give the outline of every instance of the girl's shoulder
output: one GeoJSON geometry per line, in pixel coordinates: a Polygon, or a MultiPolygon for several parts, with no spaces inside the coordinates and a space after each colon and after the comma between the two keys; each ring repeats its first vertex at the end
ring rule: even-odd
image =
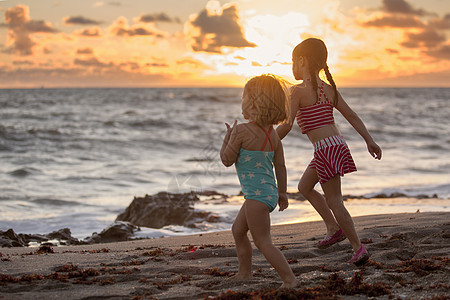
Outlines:
{"type": "Polygon", "coordinates": [[[303,97],[310,94],[310,89],[307,83],[305,82],[303,82],[303,83],[295,85],[290,88],[290,93],[291,97],[303,97]]]}
{"type": "Polygon", "coordinates": [[[249,122],[245,123],[241,123],[236,125],[236,134],[242,138],[246,139],[245,138],[250,135],[255,131],[254,126],[254,124],[253,124],[249,122]]]}
{"type": "Polygon", "coordinates": [[[243,131],[247,131],[249,128],[250,123],[248,122],[246,123],[240,123],[236,125],[236,129],[237,131],[242,133],[243,131]]]}

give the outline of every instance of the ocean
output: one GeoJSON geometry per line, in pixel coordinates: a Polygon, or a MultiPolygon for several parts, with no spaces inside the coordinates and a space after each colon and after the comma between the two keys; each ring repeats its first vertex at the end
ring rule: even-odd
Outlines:
{"type": "MultiPolygon", "coordinates": [[[[107,227],[131,202],[133,198],[165,191],[175,193],[212,190],[230,195],[229,201],[217,203],[199,201],[194,208],[213,212],[230,221],[205,225],[207,231],[230,229],[233,220],[242,202],[239,184],[234,168],[226,168],[220,163],[219,151],[225,131],[225,122],[243,121],[240,108],[242,88],[169,88],[159,89],[105,88],[101,89],[28,89],[0,90],[0,231],[12,228],[18,233],[46,233],[63,228],[70,228],[73,236],[82,239],[107,227]]],[[[347,204],[351,215],[425,211],[450,211],[450,88],[341,88],[341,92],[344,98],[363,120],[376,141],[383,149],[382,161],[374,160],[368,153],[364,141],[339,113],[335,112],[336,121],[351,150],[358,168],[358,172],[346,175],[342,181],[343,193],[362,199],[349,200],[347,204]],[[398,192],[410,197],[380,199],[379,194],[391,195],[398,192]]],[[[288,190],[295,192],[299,178],[312,157],[312,146],[295,124],[293,129],[283,141],[288,175],[288,190]]],[[[320,220],[307,201],[293,201],[287,211],[272,213],[272,224],[320,220]]],[[[143,228],[139,236],[153,237],[195,233],[195,229],[178,226],[168,226],[161,229],[143,228]]]]}

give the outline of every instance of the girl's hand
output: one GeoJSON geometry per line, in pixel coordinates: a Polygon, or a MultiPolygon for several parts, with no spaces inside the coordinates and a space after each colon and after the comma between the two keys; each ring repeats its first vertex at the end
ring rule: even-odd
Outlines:
{"type": "Polygon", "coordinates": [[[376,159],[380,160],[382,156],[382,151],[380,147],[374,142],[371,142],[367,144],[367,147],[370,154],[376,159]]]}
{"type": "Polygon", "coordinates": [[[289,206],[287,194],[285,193],[280,193],[279,196],[278,204],[279,206],[279,211],[281,211],[285,210],[289,206]]]}
{"type": "Polygon", "coordinates": [[[231,126],[227,123],[225,123],[225,124],[227,128],[227,134],[231,134],[231,133],[235,128],[237,124],[237,120],[235,120],[232,127],[229,127],[231,126]]]}
{"type": "Polygon", "coordinates": [[[224,138],[224,142],[228,143],[229,140],[231,135],[233,132],[237,124],[237,120],[235,120],[232,127],[227,123],[225,123],[225,124],[227,128],[227,132],[224,138]]]}

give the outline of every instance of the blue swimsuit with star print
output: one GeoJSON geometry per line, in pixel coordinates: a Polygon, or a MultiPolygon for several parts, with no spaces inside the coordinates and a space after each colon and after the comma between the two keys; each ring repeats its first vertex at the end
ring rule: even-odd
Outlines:
{"type": "Polygon", "coordinates": [[[243,193],[245,199],[257,200],[266,204],[271,212],[275,209],[278,203],[278,191],[273,170],[273,160],[274,154],[272,141],[270,139],[270,133],[273,129],[271,126],[268,132],[260,126],[266,132],[266,139],[263,146],[260,151],[252,151],[241,148],[235,165],[243,193]],[[268,152],[263,151],[267,143],[268,140],[272,147],[272,151],[268,152]]]}

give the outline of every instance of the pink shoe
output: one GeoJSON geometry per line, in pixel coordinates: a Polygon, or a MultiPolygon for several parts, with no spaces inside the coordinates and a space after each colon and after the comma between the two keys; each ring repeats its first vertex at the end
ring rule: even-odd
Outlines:
{"type": "Polygon", "coordinates": [[[364,243],[363,245],[362,243],[360,248],[348,262],[348,263],[352,263],[356,265],[357,266],[364,264],[369,258],[369,254],[367,250],[366,249],[364,243]]]}
{"type": "Polygon", "coordinates": [[[326,237],[321,241],[317,243],[317,247],[320,249],[325,249],[333,245],[334,244],[344,240],[346,237],[341,228],[338,231],[334,233],[331,237],[327,234],[326,233],[326,237]]]}

